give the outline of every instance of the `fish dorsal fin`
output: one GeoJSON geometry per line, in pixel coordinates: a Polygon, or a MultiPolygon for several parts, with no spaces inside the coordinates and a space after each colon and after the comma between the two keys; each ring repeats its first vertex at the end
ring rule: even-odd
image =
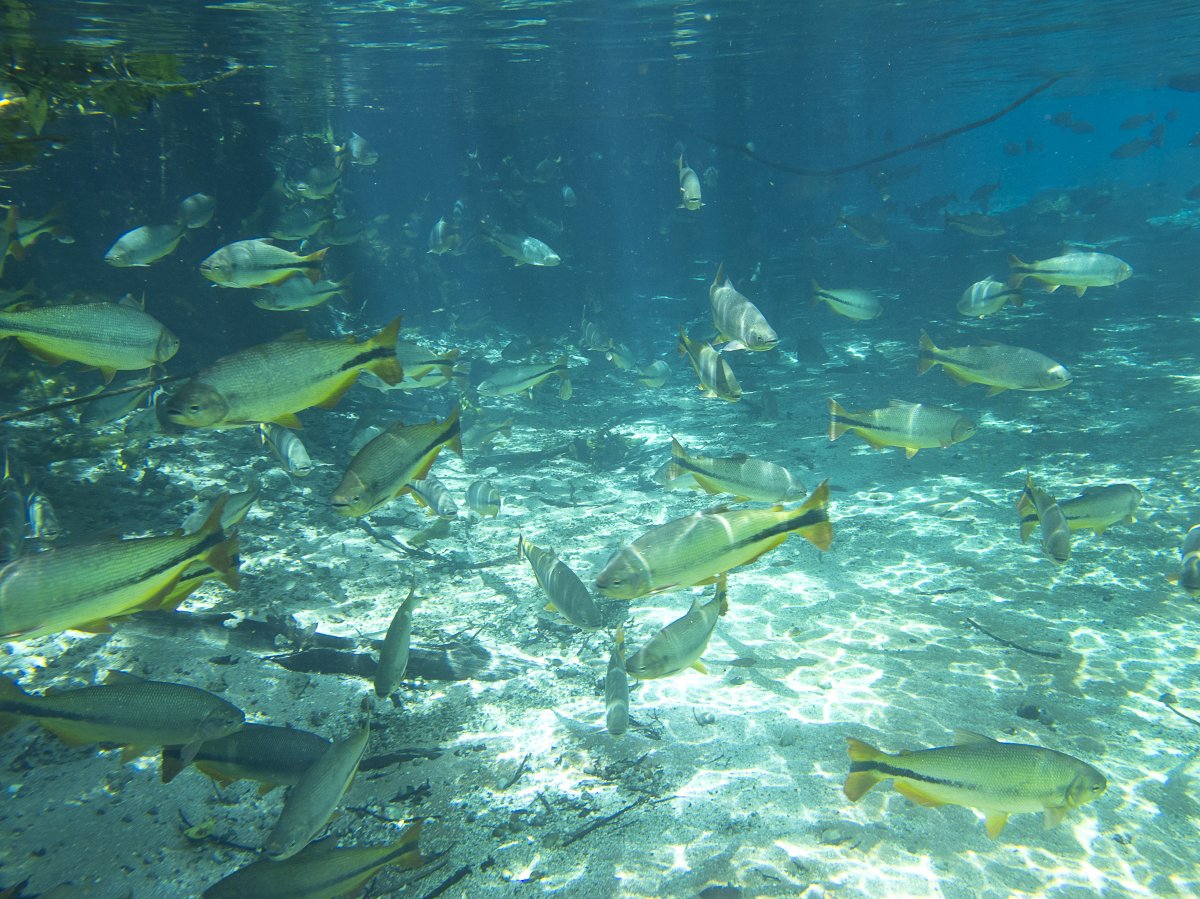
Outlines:
{"type": "Polygon", "coordinates": [[[958,729],[955,733],[954,745],[962,746],[971,745],[989,745],[996,744],[998,741],[970,730],[958,729]]]}
{"type": "Polygon", "coordinates": [[[108,671],[104,681],[104,685],[133,684],[138,684],[147,682],[145,679],[128,672],[113,669],[108,671]]]}
{"type": "Polygon", "coordinates": [[[287,333],[277,338],[275,342],[305,342],[309,339],[305,329],[298,329],[287,333]]]}
{"type": "Polygon", "coordinates": [[[910,407],[920,405],[907,401],[893,398],[889,400],[889,407],[910,407]]]}

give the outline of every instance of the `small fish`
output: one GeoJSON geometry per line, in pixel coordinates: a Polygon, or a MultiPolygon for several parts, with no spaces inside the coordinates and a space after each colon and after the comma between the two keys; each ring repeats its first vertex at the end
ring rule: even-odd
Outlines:
{"type": "Polygon", "coordinates": [[[998,313],[1008,302],[1019,307],[1024,306],[1024,295],[1019,289],[1010,287],[1003,283],[990,278],[986,278],[971,285],[962,295],[956,306],[958,312],[963,316],[981,318],[998,313]]]}
{"type": "Polygon", "coordinates": [[[312,473],[313,464],[310,456],[302,441],[292,430],[273,423],[263,423],[259,425],[261,441],[268,446],[279,461],[287,473],[299,477],[305,477],[312,473]]]}
{"type": "Polygon", "coordinates": [[[1008,230],[996,217],[984,214],[972,214],[956,215],[946,212],[944,216],[945,225],[946,229],[954,228],[965,233],[982,237],[998,237],[1008,233],[1008,230]]]}
{"type": "Polygon", "coordinates": [[[113,267],[141,267],[148,266],[174,252],[187,229],[183,224],[172,224],[144,226],[132,230],[119,237],[105,254],[104,261],[113,267]]]}
{"type": "MultiPolygon", "coordinates": [[[[1132,484],[1120,483],[1086,488],[1079,496],[1057,503],[1071,531],[1082,530],[1091,530],[1099,537],[1107,528],[1118,522],[1131,523],[1142,498],[1141,492],[1132,484]]],[[[1023,544],[1040,522],[1035,504],[1027,503],[1022,513],[1021,526],[1021,539],[1023,544]]]]}
{"type": "Polygon", "coordinates": [[[374,688],[377,696],[383,698],[392,694],[404,678],[409,659],[413,611],[422,600],[415,595],[415,587],[411,587],[408,596],[401,604],[394,615],[384,638],[374,679],[374,688]]]}
{"type": "Polygon", "coordinates": [[[882,248],[890,245],[890,238],[877,218],[871,215],[843,212],[838,217],[837,222],[844,226],[858,239],[873,248],[882,248]]]}
{"type": "Polygon", "coordinates": [[[1120,123],[1119,129],[1125,131],[1136,130],[1148,124],[1153,124],[1155,120],[1155,113],[1131,115],[1120,123]]]}
{"type": "Polygon", "coordinates": [[[1071,253],[1027,264],[1014,255],[1008,257],[1013,273],[1009,285],[1018,289],[1025,278],[1032,278],[1044,283],[1048,292],[1053,292],[1061,285],[1075,288],[1077,295],[1082,297],[1088,287],[1117,285],[1132,276],[1132,268],[1119,258],[1106,254],[1094,253],[1071,253]]]}
{"type": "Polygon", "coordinates": [[[721,458],[690,455],[677,439],[672,437],[671,461],[663,467],[655,480],[673,487],[675,482],[690,477],[694,484],[705,490],[709,494],[732,494],[736,503],[750,500],[777,503],[791,502],[803,499],[806,494],[805,488],[787,469],[773,463],[751,458],[744,454],[721,458]]]}
{"type": "Polygon", "coordinates": [[[705,674],[709,673],[700,659],[710,640],[719,617],[727,614],[726,576],[723,572],[717,581],[713,598],[702,605],[698,598],[693,600],[689,611],[682,617],[666,625],[626,661],[626,672],[642,680],[667,677],[691,668],[705,674]]]}
{"type": "Polygon", "coordinates": [[[614,644],[610,654],[605,680],[606,728],[611,735],[620,736],[627,731],[629,720],[629,690],[624,651],[624,634],[623,627],[618,627],[615,635],[614,644]]]}
{"type": "Polygon", "coordinates": [[[435,351],[411,341],[399,340],[396,346],[396,355],[404,370],[405,378],[400,386],[403,390],[408,382],[420,382],[428,378],[431,382],[436,380],[439,385],[448,382],[454,375],[460,352],[457,348],[444,352],[435,351]]]}
{"type": "Polygon", "coordinates": [[[232,288],[248,288],[280,283],[296,275],[304,275],[315,284],[321,279],[320,265],[327,252],[328,247],[303,256],[276,246],[271,239],[259,238],[237,241],[221,248],[201,262],[200,271],[207,278],[220,286],[232,288]]]}
{"type": "Polygon", "coordinates": [[[214,198],[203,193],[196,193],[185,198],[180,202],[176,217],[176,222],[188,229],[198,229],[208,224],[215,212],[216,202],[214,198]]]}
{"type": "Polygon", "coordinates": [[[748,350],[758,352],[769,351],[777,345],[779,339],[777,334],[757,307],[744,296],[737,291],[732,282],[723,272],[723,264],[719,264],[717,272],[709,289],[709,296],[714,325],[721,340],[726,341],[723,351],[748,350]]]}
{"type": "Polygon", "coordinates": [[[679,208],[694,211],[698,210],[704,205],[702,201],[701,183],[694,170],[687,166],[681,153],[677,161],[680,198],[679,208]]]}
{"type": "Polygon", "coordinates": [[[698,388],[705,397],[718,398],[731,402],[737,401],[741,395],[741,388],[731,368],[722,356],[706,341],[693,340],[687,334],[685,328],[681,324],[678,348],[680,354],[688,358],[698,379],[698,388]]]}
{"type": "Polygon", "coordinates": [[[338,156],[337,164],[313,166],[307,172],[304,178],[290,183],[287,186],[293,196],[312,201],[328,199],[338,190],[342,173],[341,161],[342,157],[338,156]]]}
{"type": "Polygon", "coordinates": [[[365,369],[372,371],[389,384],[399,383],[404,374],[395,357],[395,343],[401,322],[398,318],[374,336],[361,341],[354,338],[318,340],[308,340],[302,332],[227,355],[200,372],[166,402],[164,413],[170,423],[183,427],[233,427],[272,422],[293,428],[301,427],[295,413],[314,406],[331,409],[365,369]]]}
{"type": "Polygon", "coordinates": [[[426,477],[409,482],[410,493],[420,506],[424,507],[441,519],[454,519],[458,513],[457,503],[446,486],[431,474],[426,477]]]}
{"type": "Polygon", "coordinates": [[[633,358],[631,349],[625,344],[610,340],[605,352],[605,358],[616,366],[619,370],[629,370],[636,367],[636,363],[633,358]]]}
{"type": "Polygon", "coordinates": [[[198,507],[196,511],[187,517],[181,526],[183,533],[190,536],[202,530],[215,510],[220,506],[219,517],[221,528],[225,531],[229,531],[239,526],[261,494],[261,483],[252,474],[246,488],[238,493],[222,494],[212,502],[198,507]]]}
{"type": "Polygon", "coordinates": [[[25,499],[26,517],[29,527],[30,535],[37,540],[53,540],[60,536],[62,531],[53,506],[48,497],[38,488],[32,487],[27,491],[25,499]]]}
{"type": "Polygon", "coordinates": [[[1046,356],[1026,348],[992,344],[941,349],[922,331],[919,344],[917,371],[920,375],[938,364],[959,384],[981,384],[988,387],[987,396],[993,396],[1006,390],[1045,391],[1064,388],[1072,382],[1072,377],[1065,367],[1046,356]]]}
{"type": "Polygon", "coordinates": [[[538,583],[548,599],[546,610],[558,612],[571,623],[584,630],[597,630],[602,624],[601,615],[588,590],[572,569],[563,562],[553,550],[540,548],[528,542],[521,536],[518,542],[518,559],[524,559],[529,562],[538,583]]]}
{"type": "Polygon", "coordinates": [[[484,222],[484,239],[496,246],[503,254],[513,259],[517,267],[526,264],[539,267],[552,267],[561,264],[561,257],[542,241],[529,235],[505,233],[484,222]]]}
{"type": "Polygon", "coordinates": [[[356,774],[369,740],[370,728],[368,719],[356,734],[332,744],[328,750],[306,769],[286,796],[279,818],[263,846],[264,855],[272,861],[279,862],[294,856],[314,839],[328,823],[356,774]]]}
{"type": "Polygon", "coordinates": [[[229,586],[237,588],[236,535],[226,535],[221,526],[224,499],[215,506],[202,527],[195,533],[82,543],[53,549],[20,558],[0,570],[0,636],[28,639],[69,629],[107,630],[107,621],[143,609],[173,607],[184,598],[174,591],[184,571],[197,562],[206,562],[229,586]]]}
{"type": "Polygon", "coordinates": [[[994,840],[1003,829],[1010,814],[1042,811],[1046,828],[1057,825],[1068,811],[1099,798],[1107,788],[1106,778],[1092,766],[1063,753],[1036,746],[1000,742],[966,731],[957,731],[954,746],[888,754],[854,738],[847,738],[851,767],[843,788],[848,799],[855,802],[882,780],[894,779],[894,788],[911,801],[924,806],[957,805],[984,811],[986,832],[994,840]]]}
{"type": "Polygon", "coordinates": [[[574,208],[578,202],[575,191],[573,189],[570,185],[564,185],[562,188],[561,193],[564,205],[569,208],[574,208]]]}
{"type": "Polygon", "coordinates": [[[896,447],[905,449],[907,458],[912,458],[920,449],[936,447],[944,448],[970,438],[976,431],[975,423],[956,411],[931,405],[892,400],[887,407],[855,412],[847,411],[831,398],[829,402],[830,419],[829,438],[831,443],[847,431],[853,431],[874,448],[896,447]]]}
{"type": "Polygon", "coordinates": [[[406,426],[401,422],[390,427],[375,437],[355,454],[330,500],[335,511],[344,516],[362,517],[411,490],[409,483],[425,477],[444,446],[462,456],[459,420],[460,411],[457,404],[444,421],[433,420],[423,425],[406,426]]]}
{"type": "Polygon", "coordinates": [[[323,228],[330,219],[331,213],[327,207],[316,205],[298,205],[282,210],[268,230],[269,237],[286,241],[300,241],[311,237],[323,228]]]}
{"type": "Polygon", "coordinates": [[[203,690],[187,685],[146,680],[123,672],[111,671],[103,685],[47,693],[41,696],[27,694],[11,680],[0,677],[0,726],[21,718],[33,719],[68,744],[114,743],[126,746],[125,759],[134,758],[150,746],[182,746],[181,757],[189,762],[204,741],[218,738],[239,730],[245,724],[242,711],[223,699],[203,690]]]}
{"type": "Polygon", "coordinates": [[[428,254],[440,255],[459,250],[462,244],[461,237],[454,225],[446,222],[444,218],[440,218],[431,229],[428,240],[428,254]]]}
{"type": "Polygon", "coordinates": [[[882,307],[878,299],[869,292],[859,289],[846,289],[828,290],[821,287],[814,279],[811,283],[813,305],[823,302],[834,312],[850,319],[862,321],[874,319],[883,313],[882,307]]]}
{"type": "Polygon", "coordinates": [[[655,593],[712,583],[723,573],[751,562],[783,543],[791,533],[797,533],[823,551],[831,545],[833,531],[828,518],[828,482],[823,482],[801,506],[790,509],[777,505],[769,509],[710,510],[670,521],[651,529],[614,554],[597,577],[596,584],[601,593],[612,598],[629,600],[655,593]]]}
{"type": "Polygon", "coordinates": [[[581,330],[580,349],[598,352],[605,352],[611,344],[611,340],[604,338],[599,328],[595,323],[588,321],[585,316],[581,322],[581,330]]]}
{"type": "Polygon", "coordinates": [[[1200,524],[1191,526],[1180,545],[1180,573],[1172,576],[1168,579],[1192,595],[1200,594],[1200,524]]]}
{"type": "Polygon", "coordinates": [[[418,820],[403,831],[393,844],[376,847],[358,846],[343,848],[330,847],[323,842],[310,846],[285,861],[260,860],[240,869],[206,890],[201,899],[324,899],[360,895],[363,887],[384,868],[393,865],[408,869],[420,868],[425,862],[418,847],[418,838],[422,822],[418,820]]]}
{"type": "MultiPolygon", "coordinates": [[[[140,408],[147,406],[153,388],[147,387],[139,390],[130,390],[88,401],[81,411],[79,422],[83,426],[98,428],[119,421],[140,408]]],[[[137,382],[130,380],[125,386],[130,386],[137,382]]]]}
{"type": "Polygon", "coordinates": [[[343,150],[348,154],[351,164],[365,167],[373,165],[379,160],[379,153],[371,146],[367,140],[356,133],[352,132],[343,150]]]}
{"type": "Polygon", "coordinates": [[[644,387],[653,389],[664,386],[670,378],[670,369],[667,363],[660,359],[638,370],[638,384],[644,387]]]}
{"type": "Polygon", "coordinates": [[[314,283],[304,278],[291,278],[281,283],[266,286],[251,299],[256,307],[269,311],[294,311],[314,308],[336,297],[345,299],[347,286],[351,278],[348,276],[340,281],[320,280],[314,283]]]}
{"type": "Polygon", "coordinates": [[[74,305],[56,305],[16,311],[0,312],[0,338],[13,337],[28,351],[39,359],[55,365],[68,360],[99,369],[106,382],[111,381],[116,371],[139,370],[170,360],[179,349],[179,339],[160,322],[141,310],[121,303],[94,303],[74,305]]]}
{"type": "MultiPolygon", "coordinates": [[[[269,792],[277,786],[293,786],[301,774],[329,749],[331,741],[312,733],[292,728],[258,724],[248,724],[231,734],[200,743],[191,761],[195,768],[224,787],[243,779],[260,782],[260,795],[269,792]]],[[[161,753],[161,781],[168,784],[186,767],[182,759],[182,746],[164,746],[161,753]]]]}
{"type": "Polygon", "coordinates": [[[477,386],[477,392],[482,396],[490,397],[525,393],[531,397],[533,388],[553,376],[557,376],[561,382],[559,397],[565,401],[572,395],[572,387],[568,370],[568,356],[564,352],[555,363],[547,363],[515,366],[499,369],[477,386]]]}
{"type": "Polygon", "coordinates": [[[60,243],[71,244],[75,241],[65,230],[60,221],[64,211],[63,203],[57,203],[44,216],[31,218],[21,218],[18,214],[14,232],[12,236],[13,242],[22,250],[27,252],[41,236],[48,234],[60,243]]]}
{"type": "Polygon", "coordinates": [[[506,443],[512,439],[512,427],[514,423],[514,418],[510,417],[502,421],[477,421],[468,428],[462,436],[463,446],[468,449],[482,449],[489,446],[498,438],[503,438],[506,443]]]}
{"type": "Polygon", "coordinates": [[[1027,475],[1027,481],[1023,492],[1017,504],[1017,509],[1022,521],[1022,543],[1027,535],[1025,523],[1031,511],[1035,513],[1042,532],[1041,545],[1044,553],[1054,561],[1060,564],[1064,563],[1069,559],[1070,553],[1071,533],[1069,524],[1057,501],[1051,496],[1033,483],[1031,475],[1027,475]]]}
{"type": "Polygon", "coordinates": [[[498,490],[489,480],[478,480],[469,485],[466,495],[466,501],[469,508],[481,517],[495,517],[500,513],[502,505],[502,498],[498,490]]]}
{"type": "Polygon", "coordinates": [[[1000,187],[1001,182],[997,182],[989,183],[982,185],[970,194],[970,201],[979,205],[986,215],[992,194],[1000,187]]]}
{"type": "Polygon", "coordinates": [[[1155,127],[1148,138],[1136,138],[1117,147],[1110,153],[1110,157],[1116,159],[1126,159],[1139,157],[1151,148],[1162,148],[1165,131],[1165,125],[1161,124],[1155,127]]]}

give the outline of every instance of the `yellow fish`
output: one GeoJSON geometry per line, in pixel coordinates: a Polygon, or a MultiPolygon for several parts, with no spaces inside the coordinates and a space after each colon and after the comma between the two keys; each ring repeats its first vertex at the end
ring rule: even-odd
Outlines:
{"type": "Polygon", "coordinates": [[[974,423],[954,410],[925,404],[915,404],[893,399],[885,408],[855,412],[847,411],[831,398],[829,402],[830,419],[829,438],[832,442],[848,431],[853,431],[874,448],[897,447],[905,449],[907,458],[912,458],[921,448],[946,447],[970,438],[976,431],[974,423]]]}

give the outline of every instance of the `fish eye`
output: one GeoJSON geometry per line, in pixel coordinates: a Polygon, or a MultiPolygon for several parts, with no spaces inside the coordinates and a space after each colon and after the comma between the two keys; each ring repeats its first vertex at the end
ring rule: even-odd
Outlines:
{"type": "Polygon", "coordinates": [[[200,405],[198,404],[193,404],[189,406],[189,411],[193,413],[199,413],[201,409],[200,405]]]}

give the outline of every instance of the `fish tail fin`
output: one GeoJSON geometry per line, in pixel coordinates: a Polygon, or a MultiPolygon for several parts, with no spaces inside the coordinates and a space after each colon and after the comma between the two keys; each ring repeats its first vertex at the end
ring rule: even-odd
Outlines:
{"type": "Polygon", "coordinates": [[[821,285],[815,279],[811,279],[811,291],[812,293],[810,305],[815,306],[819,304],[820,300],[820,295],[822,291],[821,285]]]}
{"type": "Polygon", "coordinates": [[[461,428],[460,423],[461,406],[460,403],[456,403],[452,411],[444,423],[451,436],[446,442],[446,445],[457,455],[462,458],[461,428]]]}
{"type": "Polygon", "coordinates": [[[393,851],[389,855],[389,864],[395,864],[408,869],[416,869],[422,867],[427,861],[422,855],[418,843],[422,824],[424,819],[418,819],[402,832],[393,847],[393,851]]]}
{"type": "Polygon", "coordinates": [[[1027,271],[1030,266],[1014,254],[1009,254],[1008,261],[1009,266],[1016,271],[1027,271]]]}
{"type": "Polygon", "coordinates": [[[926,332],[922,330],[919,343],[919,349],[917,365],[917,374],[923,374],[936,364],[937,361],[933,355],[938,349],[926,332]]]}
{"type": "Polygon", "coordinates": [[[829,438],[831,442],[835,440],[847,431],[850,428],[841,419],[849,414],[835,399],[831,398],[828,401],[830,415],[829,438]]]}
{"type": "Polygon", "coordinates": [[[321,265],[329,248],[327,247],[305,256],[301,258],[303,262],[307,263],[306,267],[302,269],[303,274],[308,277],[311,283],[315,284],[321,279],[321,265]]]}
{"type": "Polygon", "coordinates": [[[395,348],[402,320],[402,316],[397,316],[393,321],[367,341],[371,347],[388,349],[390,353],[371,363],[366,367],[391,387],[399,383],[403,378],[403,370],[399,361],[395,356],[395,348]]]}
{"type": "Polygon", "coordinates": [[[681,324],[679,332],[679,336],[678,351],[681,356],[686,355],[689,339],[686,333],[685,326],[681,324]]]}
{"type": "Polygon", "coordinates": [[[561,366],[561,371],[557,373],[561,380],[561,385],[559,395],[561,400],[567,400],[571,397],[573,390],[569,375],[569,370],[568,366],[569,358],[567,354],[563,353],[556,362],[556,366],[561,366]]]}
{"type": "Polygon", "coordinates": [[[885,778],[876,770],[855,770],[859,765],[873,763],[888,756],[865,742],[847,736],[847,749],[851,762],[851,770],[843,784],[843,793],[852,801],[856,801],[868,792],[879,782],[885,778]]]}
{"type": "Polygon", "coordinates": [[[1025,300],[1024,294],[1018,289],[1014,289],[1014,295],[1010,302],[1017,307],[1020,308],[1024,306],[1025,300]]]}
{"type": "Polygon", "coordinates": [[[528,560],[528,557],[526,547],[527,545],[525,540],[524,542],[523,534],[519,534],[517,548],[517,557],[518,561],[528,560]]]}
{"type": "Polygon", "coordinates": [[[719,263],[713,284],[720,287],[724,282],[723,261],[719,263]]]}
{"type": "Polygon", "coordinates": [[[832,542],[833,532],[827,513],[829,497],[828,480],[825,480],[814,490],[812,494],[796,512],[797,530],[810,542],[822,550],[828,550],[832,542]]]}
{"type": "Polygon", "coordinates": [[[162,783],[170,783],[184,768],[178,748],[172,749],[163,746],[161,753],[160,776],[162,783]]]}

